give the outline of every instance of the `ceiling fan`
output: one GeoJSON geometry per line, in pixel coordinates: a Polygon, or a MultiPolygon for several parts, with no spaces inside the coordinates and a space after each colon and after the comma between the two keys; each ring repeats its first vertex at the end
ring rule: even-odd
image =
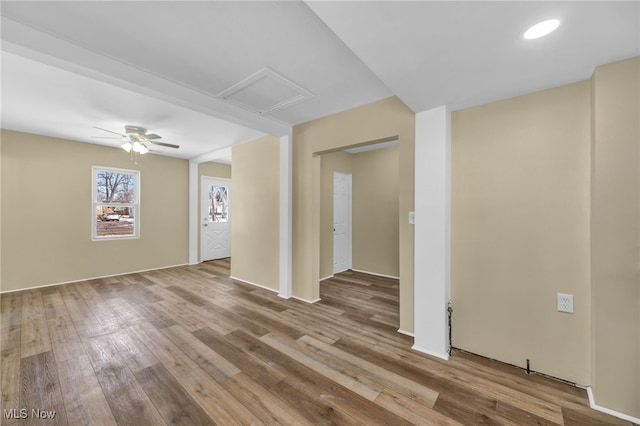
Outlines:
{"type": "Polygon", "coordinates": [[[158,141],[162,137],[153,133],[148,134],[146,129],[139,126],[125,125],[125,134],[120,133],[110,130],[94,126],[95,129],[111,133],[119,136],[118,138],[109,136],[93,136],[94,138],[115,139],[121,139],[125,141],[121,146],[125,151],[130,152],[132,151],[140,154],[144,154],[150,151],[150,150],[147,144],[150,144],[177,149],[179,145],[172,144],[158,141]]]}

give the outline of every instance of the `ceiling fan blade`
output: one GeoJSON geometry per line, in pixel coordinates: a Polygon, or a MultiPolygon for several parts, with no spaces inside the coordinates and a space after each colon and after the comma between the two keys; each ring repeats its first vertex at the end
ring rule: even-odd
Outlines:
{"type": "Polygon", "coordinates": [[[148,140],[152,140],[161,139],[161,136],[156,134],[152,134],[147,134],[143,136],[148,140]]]}
{"type": "Polygon", "coordinates": [[[118,135],[122,137],[126,137],[127,136],[120,133],[119,133],[106,129],[94,126],[94,128],[100,130],[104,131],[118,135]]]}
{"type": "Polygon", "coordinates": [[[163,146],[171,148],[175,148],[175,149],[179,148],[179,145],[169,144],[171,143],[158,142],[151,140],[149,142],[156,145],[163,146]]]}
{"type": "Polygon", "coordinates": [[[115,137],[99,136],[91,136],[91,138],[95,138],[108,139],[116,139],[120,140],[123,138],[121,137],[115,137]]]}

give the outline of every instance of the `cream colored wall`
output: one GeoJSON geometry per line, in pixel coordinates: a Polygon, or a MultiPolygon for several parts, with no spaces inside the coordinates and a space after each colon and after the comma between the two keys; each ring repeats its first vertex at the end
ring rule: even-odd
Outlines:
{"type": "Polygon", "coordinates": [[[231,164],[226,164],[214,162],[206,162],[198,164],[198,171],[199,179],[203,176],[212,177],[216,177],[220,178],[231,179],[231,164]]]}
{"type": "Polygon", "coordinates": [[[231,275],[235,278],[279,291],[279,198],[280,194],[279,179],[279,137],[267,136],[256,140],[233,146],[232,151],[233,164],[232,171],[231,256],[231,275]]]}
{"type": "MultiPolygon", "coordinates": [[[[198,223],[201,224],[203,220],[202,213],[202,188],[201,184],[203,176],[231,179],[231,164],[226,164],[214,162],[206,162],[198,164],[198,223]]],[[[198,233],[198,259],[201,259],[201,233],[198,233]]]]}
{"type": "Polygon", "coordinates": [[[353,239],[353,269],[395,277],[399,276],[399,192],[398,146],[389,148],[358,153],[353,156],[353,239]]]}
{"type": "MultiPolygon", "coordinates": [[[[414,177],[413,173],[415,114],[397,98],[393,97],[295,126],[293,132],[293,295],[308,300],[316,300],[319,296],[320,260],[320,184],[321,176],[320,157],[316,154],[339,149],[343,147],[379,140],[399,139],[399,210],[400,218],[405,218],[413,208],[414,177]]],[[[400,238],[400,327],[407,332],[413,331],[413,228],[404,220],[399,220],[400,238]]]]}
{"type": "Polygon", "coordinates": [[[640,418],[640,275],[638,271],[640,235],[640,57],[597,67],[592,78],[593,92],[593,149],[591,198],[592,268],[593,362],[592,385],[596,404],[640,418]]]}
{"type": "Polygon", "coordinates": [[[11,131],[2,130],[2,236],[2,291],[12,290],[188,263],[188,161],[149,154],[140,159],[137,166],[130,161],[128,155],[119,149],[11,131]],[[91,241],[91,224],[96,214],[92,211],[91,169],[93,165],[140,170],[141,198],[140,203],[140,239],[105,241],[91,241]]]}
{"type": "Polygon", "coordinates": [[[333,275],[333,180],[335,171],[352,174],[352,265],[354,269],[391,276],[399,276],[399,246],[398,183],[399,179],[398,160],[399,151],[397,147],[352,154],[342,151],[321,155],[320,250],[320,276],[324,278],[333,275]]]}
{"type": "Polygon", "coordinates": [[[321,198],[320,206],[321,210],[320,217],[320,277],[323,278],[333,275],[333,205],[334,199],[333,194],[334,172],[340,172],[348,174],[352,174],[353,170],[353,155],[343,151],[333,152],[321,156],[321,198]]]}
{"type": "Polygon", "coordinates": [[[451,296],[453,303],[453,346],[520,366],[530,359],[531,369],[585,385],[590,382],[590,249],[589,226],[590,136],[590,83],[586,81],[454,112],[452,116],[452,215],[451,296]],[[575,314],[557,313],[556,292],[574,294],[575,314]]]}

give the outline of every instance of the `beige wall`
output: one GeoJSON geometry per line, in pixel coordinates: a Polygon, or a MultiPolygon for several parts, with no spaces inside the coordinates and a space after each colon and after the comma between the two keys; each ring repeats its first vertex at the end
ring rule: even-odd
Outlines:
{"type": "Polygon", "coordinates": [[[6,291],[37,286],[188,263],[188,161],[149,154],[141,158],[136,165],[130,161],[129,156],[120,149],[10,131],[2,129],[2,236],[2,291],[6,291]],[[100,166],[141,170],[140,239],[109,241],[91,241],[91,223],[95,216],[92,210],[91,167],[100,166]]]}
{"type": "Polygon", "coordinates": [[[279,291],[279,198],[280,194],[279,181],[279,137],[267,136],[256,140],[233,146],[232,151],[233,164],[232,171],[232,188],[231,201],[232,205],[231,222],[231,275],[235,278],[279,291]]]}
{"type": "Polygon", "coordinates": [[[231,178],[231,164],[226,164],[214,162],[206,162],[198,164],[198,171],[199,179],[203,176],[211,177],[215,177],[229,179],[231,178]]]}
{"type": "MultiPolygon", "coordinates": [[[[198,223],[201,224],[203,220],[202,213],[202,188],[201,184],[203,176],[210,177],[214,177],[227,179],[231,179],[231,164],[226,164],[214,162],[206,162],[198,164],[198,223]]],[[[201,260],[201,233],[198,231],[198,259],[201,260]]]]}
{"type": "Polygon", "coordinates": [[[533,370],[587,385],[590,379],[590,250],[589,227],[590,135],[590,83],[586,81],[454,112],[452,116],[452,215],[451,296],[453,303],[453,346],[520,366],[530,359],[533,370]],[[575,314],[558,313],[556,309],[556,292],[574,294],[575,314]]]}
{"type": "Polygon", "coordinates": [[[398,146],[389,148],[358,153],[353,156],[353,269],[395,277],[399,276],[399,192],[398,146]]]}
{"type": "Polygon", "coordinates": [[[593,151],[591,196],[592,270],[593,365],[592,384],[596,402],[600,405],[640,418],[640,276],[638,271],[640,235],[640,59],[636,58],[599,67],[595,71],[592,79],[593,89],[593,151]]]}
{"type": "Polygon", "coordinates": [[[352,174],[353,170],[353,155],[343,151],[329,153],[321,156],[321,198],[320,207],[321,211],[320,216],[320,277],[323,278],[333,275],[333,205],[334,199],[333,194],[334,172],[340,172],[348,174],[352,174]]]}
{"type": "Polygon", "coordinates": [[[398,209],[399,205],[398,184],[399,179],[398,160],[399,151],[397,147],[393,147],[355,154],[340,151],[321,155],[320,252],[320,276],[324,278],[333,275],[333,176],[336,171],[352,175],[352,261],[353,269],[384,275],[399,276],[399,220],[398,209]]]}
{"type": "MultiPolygon", "coordinates": [[[[393,97],[302,124],[293,127],[293,295],[308,300],[314,300],[319,297],[320,259],[320,186],[321,176],[320,157],[315,154],[338,150],[343,147],[381,140],[399,139],[399,211],[400,218],[405,218],[413,208],[414,176],[414,142],[415,114],[397,98],[393,97]]],[[[400,327],[406,331],[413,332],[413,228],[404,220],[399,220],[400,258],[400,327]]]]}

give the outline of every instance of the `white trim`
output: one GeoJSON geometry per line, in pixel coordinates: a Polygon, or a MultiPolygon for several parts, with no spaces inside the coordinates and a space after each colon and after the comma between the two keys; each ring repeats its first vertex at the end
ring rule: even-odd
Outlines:
{"type": "Polygon", "coordinates": [[[286,299],[292,296],[292,283],[291,279],[292,273],[292,194],[292,172],[293,168],[292,164],[292,140],[291,135],[281,136],[279,143],[279,289],[281,297],[286,299]]]}
{"type": "Polygon", "coordinates": [[[318,302],[322,300],[319,298],[312,300],[308,300],[297,296],[293,296],[292,294],[291,298],[296,300],[304,302],[309,304],[313,304],[318,302]]]}
{"type": "Polygon", "coordinates": [[[333,278],[334,277],[336,276],[334,274],[330,274],[332,275],[329,275],[325,277],[320,279],[320,281],[322,281],[333,278]]]}
{"type": "Polygon", "coordinates": [[[278,290],[259,284],[246,280],[238,278],[233,276],[229,276],[230,279],[242,282],[243,283],[247,284],[273,292],[278,293],[278,290]]]}
{"type": "Polygon", "coordinates": [[[428,350],[429,349],[422,348],[414,344],[412,347],[412,349],[426,354],[435,357],[448,361],[450,356],[446,353],[443,354],[428,350]]]}
{"type": "Polygon", "coordinates": [[[635,424],[640,424],[640,418],[633,417],[629,415],[604,407],[600,406],[596,404],[592,389],[589,385],[586,388],[589,400],[590,408],[621,419],[627,421],[631,422],[635,424]]]}
{"type": "Polygon", "coordinates": [[[450,192],[451,143],[450,136],[450,112],[446,105],[415,114],[415,193],[414,256],[414,323],[415,343],[422,348],[427,348],[431,353],[444,354],[449,352],[448,305],[450,298],[450,231],[451,227],[450,192]]]}
{"type": "Polygon", "coordinates": [[[187,263],[182,263],[184,264],[179,264],[146,269],[100,276],[91,277],[68,281],[55,283],[46,284],[34,286],[11,290],[0,291],[0,294],[12,293],[15,292],[31,290],[41,288],[77,283],[87,281],[121,276],[140,273],[173,268],[185,266],[192,266],[187,263]]]}
{"type": "Polygon", "coordinates": [[[396,279],[401,279],[397,276],[395,276],[383,274],[367,271],[356,269],[352,269],[354,268],[350,269],[355,272],[363,273],[371,275],[376,276],[387,278],[396,279]]]}
{"type": "Polygon", "coordinates": [[[408,335],[406,336],[414,337],[414,333],[410,332],[400,329],[398,329],[397,332],[401,334],[408,335]]]}
{"type": "Polygon", "coordinates": [[[189,164],[189,181],[188,190],[189,208],[188,212],[189,220],[189,236],[188,240],[189,248],[189,264],[194,265],[199,263],[198,252],[199,223],[198,192],[198,163],[190,159],[189,164]]]}

